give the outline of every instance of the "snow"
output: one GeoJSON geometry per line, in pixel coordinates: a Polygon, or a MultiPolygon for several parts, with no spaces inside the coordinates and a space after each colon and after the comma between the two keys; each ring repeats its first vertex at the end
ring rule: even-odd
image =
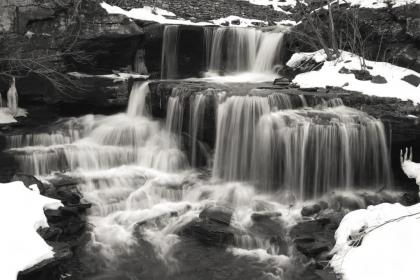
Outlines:
{"type": "Polygon", "coordinates": [[[149,76],[148,75],[144,75],[133,73],[126,73],[120,72],[112,74],[102,75],[93,75],[77,72],[70,72],[67,74],[77,78],[92,78],[97,77],[95,78],[111,79],[115,82],[125,81],[130,79],[141,80],[145,80],[149,78],[149,76]]]}
{"type": "MultiPolygon", "coordinates": [[[[362,8],[373,8],[371,9],[387,8],[390,6],[394,8],[410,4],[420,4],[420,0],[347,0],[339,4],[349,3],[352,6],[356,6],[362,8]]],[[[298,1],[294,0],[284,0],[286,1],[278,0],[248,0],[251,4],[268,6],[272,5],[274,10],[283,12],[285,11],[281,8],[285,6],[295,7],[298,1]]],[[[305,0],[300,2],[305,3],[305,0]]]]}
{"type": "Polygon", "coordinates": [[[180,18],[176,18],[176,16],[174,13],[158,8],[153,8],[149,6],[145,6],[142,8],[136,8],[129,11],[123,9],[117,6],[113,6],[106,3],[107,2],[101,2],[101,7],[106,10],[108,14],[120,14],[125,15],[130,18],[139,20],[156,22],[163,24],[191,25],[203,26],[222,25],[228,23],[233,26],[242,27],[252,27],[262,25],[268,25],[268,22],[260,20],[243,18],[238,16],[230,16],[223,18],[213,20],[210,22],[194,22],[180,18]]]}
{"type": "Polygon", "coordinates": [[[157,22],[157,23],[166,24],[192,25],[200,25],[198,26],[213,25],[207,22],[203,22],[195,23],[191,21],[182,19],[181,18],[177,19],[169,18],[167,17],[176,17],[175,13],[158,8],[154,8],[149,6],[145,6],[142,8],[136,8],[129,11],[123,9],[117,6],[113,6],[106,3],[107,2],[101,2],[101,7],[106,10],[108,14],[120,14],[125,15],[130,18],[139,20],[157,22]]]}
{"type": "Polygon", "coordinates": [[[244,18],[237,16],[227,16],[229,17],[221,18],[216,20],[212,20],[212,22],[216,25],[222,25],[228,23],[233,26],[242,27],[250,27],[262,25],[268,25],[268,23],[269,22],[255,19],[250,19],[244,18]]]}
{"type": "Polygon", "coordinates": [[[312,57],[317,62],[325,61],[321,69],[317,71],[313,71],[300,74],[296,76],[293,82],[297,84],[302,88],[306,88],[319,87],[324,88],[328,86],[338,87],[342,87],[347,90],[356,91],[369,95],[384,97],[396,97],[405,100],[411,100],[416,103],[420,103],[420,86],[416,87],[400,79],[408,75],[412,74],[420,77],[420,73],[384,62],[377,62],[366,60],[366,65],[371,69],[367,69],[372,76],[380,75],[386,79],[388,83],[382,84],[377,84],[370,81],[365,81],[357,80],[353,74],[342,74],[338,71],[343,67],[352,70],[361,70],[361,60],[359,56],[342,50],[341,55],[338,59],[331,61],[326,61],[326,56],[324,50],[320,50],[312,53],[295,53],[287,63],[288,67],[296,67],[296,66],[312,57]]]}
{"type": "MultiPolygon", "coordinates": [[[[401,165],[404,172],[409,178],[416,179],[416,183],[420,186],[420,163],[416,163],[412,161],[412,151],[409,152],[407,148],[404,155],[402,155],[401,156],[401,165]],[[410,154],[410,157],[407,155],[410,154]]],[[[404,152],[402,151],[401,151],[401,155],[404,152]]]]}
{"type": "Polygon", "coordinates": [[[297,22],[293,20],[282,20],[274,23],[276,23],[276,25],[280,25],[293,26],[297,25],[297,22]]]}
{"type": "Polygon", "coordinates": [[[420,204],[409,207],[405,207],[399,204],[388,204],[386,203],[375,206],[371,206],[366,209],[351,212],[345,216],[335,234],[336,244],[332,252],[335,254],[330,263],[336,273],[341,274],[344,280],[393,280],[397,279],[412,280],[418,279],[420,270],[418,266],[418,259],[420,259],[420,239],[418,238],[420,234],[420,204]],[[362,238],[359,246],[350,246],[349,236],[362,238]]]}
{"type": "Polygon", "coordinates": [[[2,222],[2,229],[0,235],[0,261],[1,265],[0,274],[0,279],[5,280],[15,280],[19,271],[27,269],[48,258],[52,258],[54,254],[51,247],[50,248],[36,231],[40,227],[48,227],[47,220],[44,214],[44,209],[56,209],[62,205],[60,201],[42,196],[36,191],[35,186],[31,186],[35,191],[26,188],[22,182],[11,182],[13,183],[0,184],[0,219],[2,222]]]}
{"type": "Polygon", "coordinates": [[[420,0],[390,0],[392,1],[386,0],[349,0],[351,1],[346,1],[352,5],[350,6],[357,6],[361,8],[373,8],[371,9],[387,8],[390,6],[394,8],[410,4],[420,4],[420,0]]]}

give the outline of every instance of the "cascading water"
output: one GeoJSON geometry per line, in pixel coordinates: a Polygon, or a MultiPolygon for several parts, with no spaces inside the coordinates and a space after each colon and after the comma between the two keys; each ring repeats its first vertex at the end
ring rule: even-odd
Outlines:
{"type": "Polygon", "coordinates": [[[161,61],[161,79],[172,79],[177,78],[178,74],[178,44],[179,30],[179,26],[175,25],[164,25],[163,39],[161,61]]]}
{"type": "Polygon", "coordinates": [[[210,62],[208,67],[210,72],[221,73],[219,72],[228,73],[250,72],[261,73],[272,73],[275,65],[279,63],[278,56],[282,43],[283,33],[279,32],[265,32],[255,29],[221,27],[212,32],[204,32],[205,37],[206,47],[211,42],[211,48],[207,47],[205,48],[207,52],[205,57],[210,57],[210,62]]]}
{"type": "MultiPolygon", "coordinates": [[[[213,172],[213,176],[230,181],[234,180],[251,181],[266,191],[281,189],[293,193],[301,199],[318,197],[334,189],[358,187],[377,187],[390,185],[391,181],[389,159],[384,128],[381,122],[359,111],[342,106],[332,108],[293,110],[273,110],[273,107],[280,105],[277,109],[291,109],[290,102],[278,102],[278,95],[275,102],[270,102],[270,98],[256,96],[236,97],[230,97],[219,105],[216,148],[213,172]]],[[[330,106],[343,104],[341,100],[335,98],[325,104],[330,106]]],[[[303,107],[308,104],[302,102],[303,107]]]]}

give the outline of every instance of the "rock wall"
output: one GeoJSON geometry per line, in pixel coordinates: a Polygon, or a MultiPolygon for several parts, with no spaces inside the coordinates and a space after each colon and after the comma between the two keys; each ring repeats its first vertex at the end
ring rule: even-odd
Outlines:
{"type": "MultiPolygon", "coordinates": [[[[106,84],[93,89],[82,89],[72,84],[78,81],[70,80],[64,73],[76,71],[94,74],[111,73],[115,70],[132,68],[135,55],[143,37],[143,30],[134,22],[122,15],[108,15],[99,5],[100,1],[94,0],[50,0],[46,1],[34,0],[8,0],[0,2],[0,57],[10,57],[22,60],[25,66],[36,68],[39,61],[46,69],[39,69],[30,74],[15,71],[11,74],[18,76],[17,88],[22,101],[32,101],[37,100],[49,103],[86,101],[94,105],[98,104],[97,99],[91,97],[102,97],[100,104],[114,103],[105,101],[109,96],[106,84]],[[59,81],[68,86],[60,87],[55,87],[45,78],[59,75],[59,81]]],[[[4,96],[8,87],[10,78],[5,75],[0,75],[0,91],[4,96]]],[[[128,84],[124,84],[119,87],[124,90],[126,102],[128,84]]],[[[0,74],[6,70],[8,66],[0,63],[0,74]]],[[[112,85],[111,93],[116,85],[112,85]]],[[[111,98],[119,97],[114,94],[111,98]]]]}
{"type": "MultiPolygon", "coordinates": [[[[196,21],[206,21],[226,17],[232,15],[253,19],[257,19],[267,21],[280,21],[288,16],[284,13],[273,10],[271,6],[263,6],[250,4],[248,1],[228,0],[148,0],[128,0],[124,1],[118,0],[112,0],[107,3],[113,4],[117,4],[127,9],[139,7],[145,5],[158,7],[173,12],[178,16],[196,21]]],[[[289,10],[286,7],[285,10],[289,10]]]]}

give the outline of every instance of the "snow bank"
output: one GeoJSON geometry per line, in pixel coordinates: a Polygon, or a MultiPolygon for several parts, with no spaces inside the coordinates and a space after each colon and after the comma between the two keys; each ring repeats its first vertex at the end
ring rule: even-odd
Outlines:
{"type": "Polygon", "coordinates": [[[120,14],[125,15],[130,18],[139,20],[157,22],[157,23],[166,24],[192,25],[200,25],[198,26],[212,25],[211,23],[205,22],[195,23],[191,21],[178,18],[174,18],[177,16],[173,13],[159,8],[154,8],[149,6],[145,6],[142,8],[136,8],[129,11],[123,9],[117,6],[113,6],[106,3],[107,2],[101,2],[101,7],[106,10],[108,14],[120,14]]]}
{"type": "Polygon", "coordinates": [[[32,191],[24,186],[23,182],[14,182],[6,184],[0,184],[0,219],[2,223],[2,229],[0,233],[0,261],[1,265],[0,274],[0,279],[5,280],[15,280],[19,271],[27,269],[46,259],[53,257],[53,252],[51,247],[47,245],[41,237],[36,231],[39,227],[48,227],[47,220],[43,211],[45,209],[56,209],[62,205],[60,201],[42,196],[36,191],[32,191]]]}
{"type": "Polygon", "coordinates": [[[344,280],[393,280],[398,279],[411,280],[415,280],[419,278],[420,269],[417,262],[420,258],[420,213],[420,204],[409,207],[405,207],[399,204],[381,204],[376,206],[371,206],[364,210],[359,210],[351,212],[345,216],[335,234],[336,244],[333,250],[334,256],[330,262],[336,273],[341,274],[344,280]],[[360,246],[350,246],[351,242],[348,238],[359,240],[360,246]],[[408,215],[412,216],[404,217],[408,215]]]}
{"type": "Polygon", "coordinates": [[[297,75],[293,81],[302,88],[317,87],[325,87],[329,86],[342,87],[348,90],[357,91],[369,95],[385,97],[396,97],[405,100],[411,100],[416,103],[420,103],[420,86],[416,87],[400,79],[406,76],[412,74],[420,77],[420,73],[384,62],[375,62],[366,60],[366,65],[372,69],[367,69],[372,76],[380,75],[386,79],[388,83],[382,84],[373,83],[370,81],[365,81],[357,80],[353,74],[342,74],[338,71],[343,67],[352,70],[361,70],[361,61],[359,56],[348,52],[342,51],[340,58],[332,61],[326,61],[326,57],[324,50],[320,50],[312,53],[295,53],[287,63],[288,67],[295,67],[302,62],[307,60],[312,57],[317,62],[325,61],[321,69],[317,71],[313,71],[297,75]]]}
{"type": "Polygon", "coordinates": [[[420,163],[416,163],[412,161],[412,151],[409,152],[407,148],[404,155],[405,156],[401,155],[401,165],[404,172],[409,178],[416,179],[416,183],[420,186],[420,163]],[[410,157],[408,157],[408,154],[410,154],[410,157]]]}

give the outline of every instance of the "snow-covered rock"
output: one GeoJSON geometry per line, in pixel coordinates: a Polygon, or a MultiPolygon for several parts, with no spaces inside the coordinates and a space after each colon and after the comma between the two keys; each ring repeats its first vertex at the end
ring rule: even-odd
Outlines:
{"type": "Polygon", "coordinates": [[[168,24],[191,25],[198,25],[202,26],[209,25],[213,24],[206,22],[195,23],[191,21],[180,18],[176,18],[175,14],[169,11],[163,9],[146,6],[142,8],[136,8],[129,11],[123,9],[117,6],[113,6],[106,3],[107,2],[101,2],[101,7],[106,10],[108,14],[120,14],[125,15],[130,18],[139,20],[155,22],[163,24],[168,24]]]}
{"type": "Polygon", "coordinates": [[[37,264],[42,261],[53,257],[54,253],[52,249],[41,237],[36,230],[41,227],[48,227],[47,219],[44,214],[44,209],[57,209],[62,205],[60,201],[42,196],[37,192],[35,186],[33,191],[28,188],[21,182],[13,182],[6,184],[0,184],[0,219],[3,225],[0,234],[0,262],[1,266],[0,273],[0,279],[5,280],[15,280],[19,272],[27,269],[37,264]]]}
{"type": "Polygon", "coordinates": [[[408,75],[414,75],[420,77],[420,73],[384,62],[377,62],[365,60],[366,69],[373,76],[381,75],[388,82],[380,84],[369,81],[364,81],[357,79],[351,71],[358,71],[362,69],[362,58],[349,52],[342,51],[339,58],[331,61],[326,60],[327,57],[323,49],[312,53],[295,53],[287,63],[287,66],[294,68],[306,61],[310,59],[318,63],[324,62],[321,69],[300,74],[296,76],[293,82],[304,88],[308,88],[319,87],[324,88],[328,86],[337,87],[342,87],[348,90],[361,92],[367,95],[386,97],[395,97],[404,100],[411,100],[416,103],[420,103],[420,86],[419,88],[401,79],[408,75]]]}
{"type": "Polygon", "coordinates": [[[420,269],[417,262],[420,257],[420,224],[419,220],[420,216],[420,203],[409,207],[405,207],[399,204],[389,204],[385,203],[375,206],[371,206],[366,209],[351,212],[345,216],[335,234],[336,244],[332,252],[335,254],[330,263],[336,273],[342,275],[342,280],[393,280],[398,279],[411,280],[415,280],[419,278],[420,269]]]}

